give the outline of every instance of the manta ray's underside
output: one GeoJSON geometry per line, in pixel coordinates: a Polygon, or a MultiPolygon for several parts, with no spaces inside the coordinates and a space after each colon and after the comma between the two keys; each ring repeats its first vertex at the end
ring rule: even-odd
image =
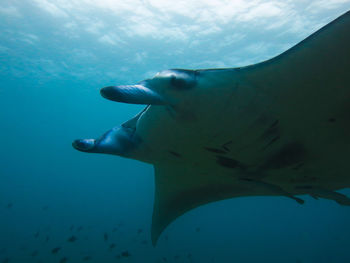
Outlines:
{"type": "Polygon", "coordinates": [[[240,68],[196,70],[185,70],[179,69],[162,71],[153,78],[142,81],[135,85],[114,86],[103,88],[101,92],[102,96],[113,101],[147,105],[143,111],[120,126],[112,129],[97,139],[83,139],[72,142],[75,148],[84,152],[113,154],[154,164],[156,186],[152,228],[153,245],[167,225],[187,211],[207,203],[234,197],[249,196],[283,196],[293,199],[299,203],[304,201],[296,196],[308,194],[316,198],[331,199],[342,205],[350,205],[350,199],[335,191],[350,186],[350,11],[343,15],[279,56],[258,64],[240,68]]]}

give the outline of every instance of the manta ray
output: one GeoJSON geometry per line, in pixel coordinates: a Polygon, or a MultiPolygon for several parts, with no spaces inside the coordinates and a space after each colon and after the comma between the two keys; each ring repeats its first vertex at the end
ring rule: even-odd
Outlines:
{"type": "Polygon", "coordinates": [[[155,185],[155,194],[151,233],[154,246],[162,231],[177,218],[190,210],[207,203],[235,197],[256,196],[283,196],[302,204],[301,195],[309,195],[315,198],[331,199],[342,205],[350,205],[350,199],[336,191],[350,186],[350,10],[285,52],[269,60],[243,67],[199,70],[175,69],[162,71],[150,79],[144,80],[134,85],[109,86],[101,89],[101,95],[111,101],[147,105],[139,114],[117,127],[111,129],[97,139],[81,139],[73,141],[73,148],[83,152],[112,154],[145,162],[154,165],[155,185]]]}

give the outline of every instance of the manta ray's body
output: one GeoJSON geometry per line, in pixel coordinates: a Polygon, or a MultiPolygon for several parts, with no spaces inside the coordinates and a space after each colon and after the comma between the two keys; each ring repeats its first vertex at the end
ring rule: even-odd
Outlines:
{"type": "Polygon", "coordinates": [[[119,127],[113,128],[97,140],[91,139],[76,140],[72,146],[82,151],[114,154],[154,164],[156,189],[152,229],[153,244],[167,225],[186,211],[209,202],[240,196],[285,196],[303,203],[296,195],[308,194],[316,198],[320,197],[334,200],[342,205],[350,205],[350,199],[334,190],[350,187],[350,11],[284,53],[268,61],[242,68],[195,70],[168,70],[157,74],[154,78],[143,81],[136,85],[108,87],[101,90],[102,96],[115,101],[148,105],[142,112],[119,127]]]}

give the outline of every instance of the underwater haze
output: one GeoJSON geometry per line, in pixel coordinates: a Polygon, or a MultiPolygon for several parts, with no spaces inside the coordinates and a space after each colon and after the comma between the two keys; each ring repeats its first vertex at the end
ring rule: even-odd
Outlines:
{"type": "MultiPolygon", "coordinates": [[[[138,113],[144,106],[116,103],[103,99],[99,93],[100,88],[112,85],[132,84],[153,76],[160,71],[173,68],[195,69],[237,67],[257,63],[278,55],[350,9],[350,0],[298,0],[294,1],[256,0],[250,1],[228,0],[132,0],[126,1],[114,0],[1,0],[0,5],[0,221],[0,263],[25,262],[31,263],[110,262],[155,262],[224,263],[228,262],[247,263],[350,263],[350,208],[325,199],[316,200],[308,196],[300,196],[306,203],[302,205],[286,197],[241,197],[208,204],[190,211],[173,222],[161,235],[156,246],[152,245],[150,230],[154,197],[154,178],[152,165],[111,155],[85,154],[72,148],[72,141],[77,138],[95,138],[138,113]]],[[[350,197],[350,188],[338,191],[350,197]]]]}

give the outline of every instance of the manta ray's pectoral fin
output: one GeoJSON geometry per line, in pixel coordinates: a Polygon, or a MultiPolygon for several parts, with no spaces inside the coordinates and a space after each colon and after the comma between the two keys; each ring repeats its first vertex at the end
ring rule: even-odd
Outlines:
{"type": "Polygon", "coordinates": [[[250,180],[242,180],[238,173],[219,171],[215,168],[211,170],[188,164],[172,163],[162,163],[154,165],[155,173],[155,193],[154,208],[152,222],[152,243],[155,245],[162,231],[174,220],[186,212],[199,206],[212,202],[240,196],[257,196],[261,195],[278,196],[285,196],[294,200],[301,204],[304,201],[295,197],[278,186],[263,182],[250,180]]]}
{"type": "Polygon", "coordinates": [[[194,167],[176,164],[163,164],[154,166],[155,174],[155,196],[152,223],[152,228],[151,232],[153,245],[155,245],[160,235],[167,226],[178,217],[190,210],[194,208],[207,203],[224,199],[235,193],[238,195],[243,191],[237,186],[236,188],[228,184],[226,185],[222,182],[220,182],[220,177],[216,176],[212,176],[206,173],[202,173],[195,169],[194,167]]]}
{"type": "Polygon", "coordinates": [[[113,101],[134,104],[157,105],[161,105],[166,104],[164,100],[158,93],[147,87],[138,83],[137,85],[131,85],[111,86],[103,88],[100,91],[101,95],[105,98],[113,101]]]}
{"type": "MultiPolygon", "coordinates": [[[[350,129],[349,115],[350,99],[350,76],[349,72],[350,66],[350,10],[338,18],[288,50],[272,59],[250,66],[244,67],[239,70],[242,82],[249,86],[254,87],[257,93],[269,94],[269,98],[274,101],[270,103],[270,110],[283,117],[295,120],[295,124],[289,121],[290,125],[296,127],[302,125],[302,120],[309,120],[305,124],[313,128],[323,120],[333,123],[337,121],[344,131],[343,134],[348,136],[350,129]],[[292,111],[295,105],[300,105],[292,111]]],[[[326,134],[318,137],[325,138],[329,132],[328,128],[317,132],[326,134]]],[[[310,134],[315,131],[303,126],[304,134],[310,134]]],[[[346,136],[343,143],[347,142],[346,136]]]]}

